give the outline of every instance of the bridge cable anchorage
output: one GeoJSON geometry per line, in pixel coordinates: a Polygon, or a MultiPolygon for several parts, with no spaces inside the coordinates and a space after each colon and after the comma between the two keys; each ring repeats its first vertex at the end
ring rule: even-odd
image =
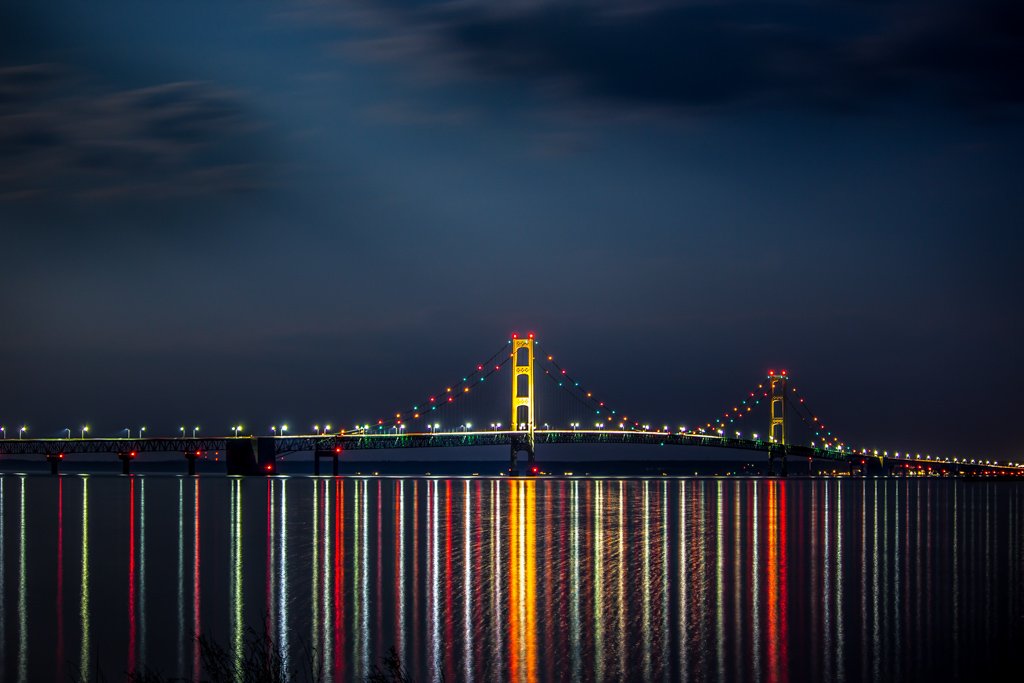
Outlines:
{"type": "Polygon", "coordinates": [[[414,420],[420,420],[431,414],[449,407],[499,371],[512,359],[507,353],[511,340],[504,344],[485,361],[476,365],[474,370],[456,382],[428,397],[426,401],[414,404],[409,408],[395,412],[392,417],[378,419],[375,426],[380,430],[403,426],[409,424],[414,420]],[[494,362],[504,353],[506,357],[499,363],[494,362]]]}
{"type": "MultiPolygon", "coordinates": [[[[547,363],[555,371],[545,370],[545,374],[561,388],[571,396],[593,410],[595,415],[602,416],[601,422],[610,426],[618,425],[622,430],[641,430],[642,422],[635,419],[631,422],[628,416],[620,415],[618,411],[607,406],[605,402],[594,397],[593,392],[585,388],[556,361],[553,354],[543,352],[539,356],[542,364],[547,363]]],[[[540,342],[535,342],[537,347],[541,348],[540,342]]]]}

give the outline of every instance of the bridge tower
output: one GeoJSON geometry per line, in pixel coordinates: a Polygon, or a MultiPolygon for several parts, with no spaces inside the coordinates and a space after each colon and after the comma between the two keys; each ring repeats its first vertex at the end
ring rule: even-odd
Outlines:
{"type": "Polygon", "coordinates": [[[788,383],[788,376],[785,369],[777,373],[771,369],[768,376],[770,411],[769,440],[770,446],[770,459],[781,457],[781,473],[785,477],[786,469],[785,448],[787,440],[786,406],[788,383]]]}
{"type": "Polygon", "coordinates": [[[534,380],[534,333],[529,333],[526,338],[520,338],[514,333],[512,337],[512,391],[510,428],[513,432],[510,459],[509,474],[518,474],[518,453],[524,451],[528,454],[528,472],[536,475],[534,430],[535,424],[534,380]]]}

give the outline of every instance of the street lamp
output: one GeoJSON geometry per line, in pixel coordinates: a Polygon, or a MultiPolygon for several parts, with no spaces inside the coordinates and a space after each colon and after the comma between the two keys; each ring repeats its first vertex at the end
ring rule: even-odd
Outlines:
{"type": "Polygon", "coordinates": [[[19,430],[19,439],[23,438],[23,433],[27,431],[27,426],[22,426],[19,430]]]}
{"type": "Polygon", "coordinates": [[[319,425],[313,425],[314,432],[316,435],[320,435],[320,429],[319,425]]]}
{"type": "Polygon", "coordinates": [[[236,438],[238,435],[238,431],[242,428],[239,426],[233,426],[232,428],[233,434],[236,438]]]}
{"type": "Polygon", "coordinates": [[[85,434],[89,431],[89,427],[88,426],[84,426],[82,427],[81,428],[81,438],[83,439],[85,438],[85,434]]]}
{"type": "Polygon", "coordinates": [[[6,428],[2,426],[0,426],[0,434],[2,434],[2,438],[5,439],[6,439],[6,428]]]}
{"type": "Polygon", "coordinates": [[[288,426],[287,424],[283,424],[281,427],[281,433],[283,437],[288,428],[288,426]]]}
{"type": "Polygon", "coordinates": [[[192,431],[192,437],[195,438],[196,438],[197,432],[198,432],[200,428],[199,426],[195,426],[192,431]]]}
{"type": "Polygon", "coordinates": [[[130,428],[126,428],[124,429],[126,432],[126,438],[130,438],[131,433],[131,429],[130,428]]]}
{"type": "Polygon", "coordinates": [[[141,426],[139,430],[139,437],[140,439],[143,438],[143,434],[146,430],[147,429],[145,426],[141,426]]]}
{"type": "Polygon", "coordinates": [[[65,428],[66,433],[67,431],[67,436],[66,438],[70,439],[71,437],[71,429],[69,428],[65,428]]]}

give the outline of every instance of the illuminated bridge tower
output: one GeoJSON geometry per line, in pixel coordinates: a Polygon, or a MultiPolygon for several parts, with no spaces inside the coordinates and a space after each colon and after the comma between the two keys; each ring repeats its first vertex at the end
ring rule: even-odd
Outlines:
{"type": "Polygon", "coordinates": [[[534,334],[530,333],[526,338],[520,338],[514,334],[512,338],[512,392],[510,429],[513,430],[509,474],[518,474],[518,452],[525,451],[528,455],[528,472],[536,475],[534,430],[535,425],[534,380],[534,334]]]}
{"type": "Polygon", "coordinates": [[[770,412],[769,439],[770,446],[769,457],[771,463],[776,457],[781,458],[781,475],[786,476],[786,461],[785,457],[787,438],[786,407],[788,380],[787,372],[783,370],[778,373],[772,370],[768,376],[770,412]]]}

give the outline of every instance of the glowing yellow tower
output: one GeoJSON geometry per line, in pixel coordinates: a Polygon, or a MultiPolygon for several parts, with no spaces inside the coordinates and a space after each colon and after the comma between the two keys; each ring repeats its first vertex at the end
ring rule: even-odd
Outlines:
{"type": "Polygon", "coordinates": [[[770,444],[769,457],[770,461],[777,457],[781,458],[781,475],[786,476],[786,468],[785,447],[787,438],[786,417],[786,402],[788,382],[787,372],[783,369],[781,372],[769,371],[768,379],[769,389],[770,413],[769,440],[770,444]]]}
{"type": "Polygon", "coordinates": [[[784,370],[779,373],[769,371],[768,381],[769,385],[770,413],[769,442],[786,445],[786,393],[788,382],[787,372],[784,370]]]}
{"type": "Polygon", "coordinates": [[[530,333],[526,338],[520,338],[514,334],[511,341],[512,369],[512,391],[510,428],[513,432],[510,468],[510,473],[518,473],[517,456],[520,451],[527,451],[529,460],[529,472],[534,475],[537,471],[535,463],[534,434],[535,422],[534,381],[534,334],[530,333]]]}

